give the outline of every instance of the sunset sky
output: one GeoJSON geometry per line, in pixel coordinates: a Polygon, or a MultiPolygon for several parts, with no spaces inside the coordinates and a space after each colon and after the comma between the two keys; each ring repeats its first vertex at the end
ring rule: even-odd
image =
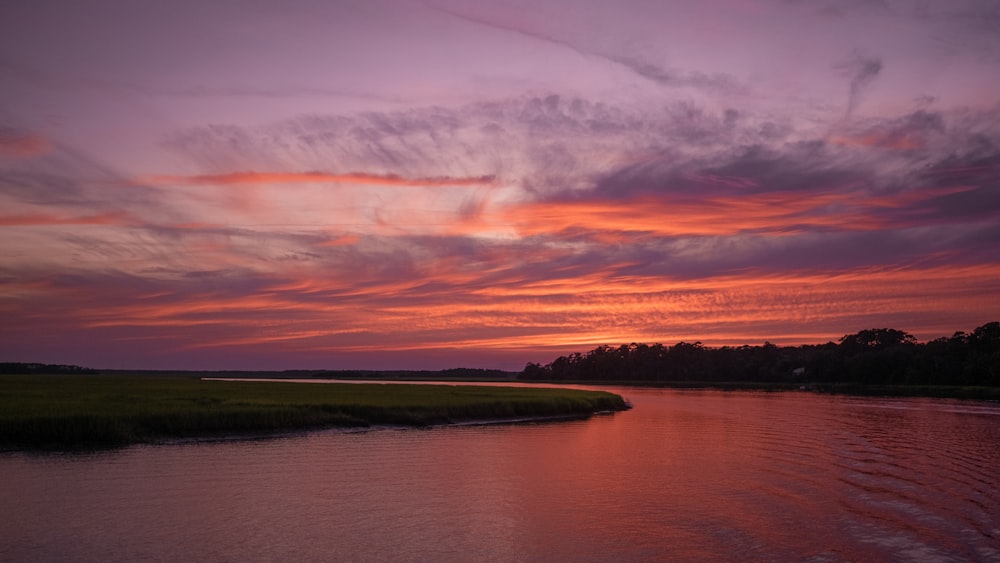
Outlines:
{"type": "Polygon", "coordinates": [[[434,369],[460,366],[511,369],[604,344],[700,341],[707,345],[823,343],[868,327],[902,328],[924,341],[1000,319],[1000,5],[994,0],[719,0],[715,1],[439,0],[242,1],[34,0],[3,2],[0,10],[0,361],[67,363],[103,368],[216,369],[434,369]]]}

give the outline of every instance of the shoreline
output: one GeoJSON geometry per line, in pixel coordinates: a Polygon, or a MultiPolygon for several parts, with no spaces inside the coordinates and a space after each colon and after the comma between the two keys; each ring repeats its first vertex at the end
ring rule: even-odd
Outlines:
{"type": "Polygon", "coordinates": [[[186,437],[164,437],[127,443],[120,445],[104,445],[84,444],[79,446],[59,447],[15,447],[0,445],[0,455],[21,453],[26,454],[85,454],[119,450],[135,446],[164,446],[278,440],[306,436],[312,434],[329,432],[346,433],[356,433],[411,430],[428,430],[461,427],[496,426],[554,423],[587,420],[595,416],[606,416],[629,409],[615,411],[607,410],[595,411],[589,414],[575,414],[487,419],[473,419],[423,425],[388,424],[354,425],[343,426],[339,425],[308,427],[270,432],[253,432],[229,434],[210,434],[186,437]]]}

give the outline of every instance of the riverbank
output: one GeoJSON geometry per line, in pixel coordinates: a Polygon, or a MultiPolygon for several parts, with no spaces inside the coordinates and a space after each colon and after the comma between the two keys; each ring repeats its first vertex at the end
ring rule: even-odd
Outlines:
{"type": "Polygon", "coordinates": [[[170,440],[232,435],[258,435],[331,427],[366,427],[374,425],[424,426],[479,421],[497,421],[549,417],[586,417],[596,412],[625,410],[628,406],[620,396],[606,392],[559,388],[494,387],[451,385],[331,384],[318,385],[278,382],[205,381],[191,377],[164,377],[69,375],[0,375],[0,449],[79,449],[106,448],[170,440]]]}

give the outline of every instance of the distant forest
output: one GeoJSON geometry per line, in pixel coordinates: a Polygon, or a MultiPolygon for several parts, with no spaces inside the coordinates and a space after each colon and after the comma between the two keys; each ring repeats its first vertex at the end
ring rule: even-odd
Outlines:
{"type": "Polygon", "coordinates": [[[823,383],[869,385],[941,385],[1000,386],[1000,322],[990,322],[968,333],[962,332],[921,344],[912,335],[900,330],[885,328],[864,330],[821,345],[784,346],[773,345],[708,348],[697,342],[665,346],[661,344],[635,344],[599,347],[584,354],[577,353],[560,357],[545,365],[528,363],[518,378],[525,380],[591,380],[610,381],[823,383]]]}
{"type": "Polygon", "coordinates": [[[33,363],[10,362],[0,362],[0,374],[97,374],[98,370],[72,365],[33,363]]]}

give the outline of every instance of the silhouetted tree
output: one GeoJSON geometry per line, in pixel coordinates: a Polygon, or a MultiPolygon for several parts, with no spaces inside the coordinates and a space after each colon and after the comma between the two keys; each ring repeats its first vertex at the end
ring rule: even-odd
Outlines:
{"type": "Polygon", "coordinates": [[[741,381],[756,382],[798,382],[875,384],[1000,385],[1000,322],[991,322],[977,328],[970,333],[956,332],[951,338],[940,338],[921,345],[910,333],[890,328],[866,329],[843,337],[836,343],[782,348],[766,341],[763,346],[708,348],[699,343],[680,342],[671,347],[638,343],[616,346],[600,346],[584,354],[577,353],[557,358],[547,365],[528,363],[519,377],[525,379],[627,381],[655,380],[685,382],[741,381]]]}

